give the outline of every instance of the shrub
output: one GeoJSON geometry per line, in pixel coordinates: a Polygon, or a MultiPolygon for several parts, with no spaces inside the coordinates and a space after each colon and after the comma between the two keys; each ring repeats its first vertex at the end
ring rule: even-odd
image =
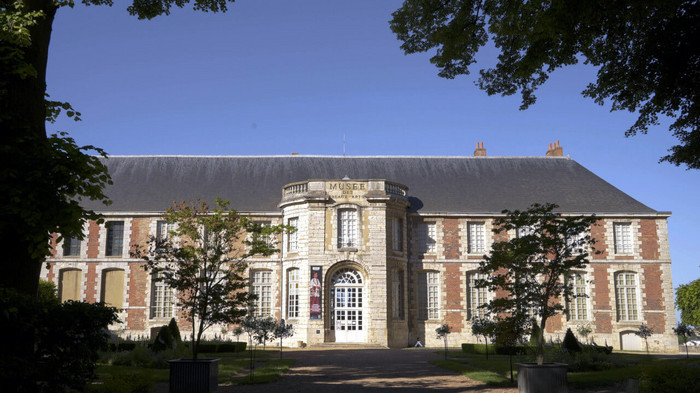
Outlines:
{"type": "Polygon", "coordinates": [[[163,325],[160,329],[151,347],[152,351],[159,352],[168,349],[172,349],[176,344],[176,340],[173,336],[172,332],[169,325],[163,325]]]}
{"type": "Polygon", "coordinates": [[[176,321],[174,317],[172,317],[168,325],[170,330],[170,332],[176,343],[181,343],[182,341],[181,335],[176,321]]]}
{"type": "Polygon", "coordinates": [[[537,347],[538,343],[539,336],[540,330],[539,325],[533,322],[532,327],[530,333],[529,345],[533,347],[537,347]]]}
{"type": "Polygon", "coordinates": [[[218,345],[217,352],[242,352],[246,350],[246,342],[233,342],[231,343],[223,343],[218,345]]]}
{"type": "Polygon", "coordinates": [[[88,392],[111,393],[152,393],[152,381],[146,376],[142,374],[126,374],[122,375],[116,375],[111,378],[105,378],[103,385],[98,388],[95,386],[88,390],[88,392]]]}
{"type": "Polygon", "coordinates": [[[565,335],[563,343],[564,348],[570,353],[576,353],[581,352],[581,345],[576,338],[570,328],[568,328],[565,335]]]}
{"type": "MultiPolygon", "coordinates": [[[[511,349],[513,350],[513,355],[522,355],[527,353],[527,348],[523,346],[507,347],[506,346],[491,344],[493,345],[489,345],[489,351],[497,354],[508,355],[511,349]]],[[[486,344],[480,344],[462,343],[462,351],[467,353],[482,354],[486,353],[486,344]]]]}
{"type": "Polygon", "coordinates": [[[643,368],[640,393],[688,393],[697,392],[698,386],[700,386],[700,366],[697,362],[677,361],[663,361],[652,363],[643,368]]]}
{"type": "Polygon", "coordinates": [[[137,343],[132,341],[121,341],[117,343],[113,342],[109,342],[107,349],[108,351],[112,352],[131,351],[135,349],[137,345],[137,343]]]}
{"type": "Polygon", "coordinates": [[[600,346],[594,343],[590,344],[584,345],[582,347],[584,351],[590,351],[602,353],[608,355],[612,354],[613,348],[610,346],[600,346]]]}

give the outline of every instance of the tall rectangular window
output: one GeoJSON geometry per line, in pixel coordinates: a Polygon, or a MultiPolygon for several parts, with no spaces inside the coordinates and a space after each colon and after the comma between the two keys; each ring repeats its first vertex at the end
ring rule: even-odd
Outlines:
{"type": "Polygon", "coordinates": [[[430,319],[439,319],[439,272],[429,271],[427,272],[422,272],[419,276],[418,299],[418,309],[419,319],[425,320],[430,319]]]}
{"type": "Polygon", "coordinates": [[[616,296],[617,316],[619,321],[638,321],[637,298],[637,292],[636,273],[623,272],[625,273],[617,273],[615,282],[616,296]]]}
{"type": "Polygon", "coordinates": [[[403,251],[403,220],[399,218],[394,217],[392,220],[392,250],[397,251],[403,251]]]}
{"type": "Polygon", "coordinates": [[[293,232],[290,232],[287,236],[288,240],[287,247],[288,252],[297,252],[298,248],[298,218],[295,217],[288,220],[288,226],[294,228],[293,232]]]}
{"type": "Polygon", "coordinates": [[[570,278],[574,296],[569,305],[569,315],[572,320],[586,320],[588,315],[587,310],[587,294],[585,278],[583,274],[575,273],[570,278]]]}
{"type": "Polygon", "coordinates": [[[151,318],[171,318],[173,315],[173,289],[170,287],[162,281],[156,281],[152,276],[151,291],[151,318]]]}
{"type": "Polygon", "coordinates": [[[613,223],[614,233],[614,239],[615,253],[620,254],[629,254],[633,252],[632,236],[631,223],[613,223]]]}
{"type": "Polygon", "coordinates": [[[122,256],[123,243],[124,237],[124,221],[110,221],[105,224],[107,230],[105,256],[122,256]]]}
{"type": "Polygon", "coordinates": [[[63,256],[80,256],[81,246],[81,240],[75,237],[68,237],[64,239],[63,246],[63,256]]]}
{"type": "Polygon", "coordinates": [[[393,270],[391,277],[392,303],[392,317],[395,319],[404,320],[404,282],[403,284],[404,275],[402,270],[393,270]]]}
{"type": "Polygon", "coordinates": [[[532,235],[534,232],[534,228],[530,226],[524,226],[516,228],[516,237],[519,238],[526,236],[532,235]]]}
{"type": "Polygon", "coordinates": [[[158,220],[156,224],[156,238],[159,240],[163,241],[168,239],[170,230],[172,229],[171,224],[164,220],[158,220]]]}
{"type": "Polygon", "coordinates": [[[287,318],[299,318],[299,269],[293,268],[295,269],[289,269],[287,274],[288,278],[288,285],[287,308],[287,318]]]}
{"type": "Polygon", "coordinates": [[[263,270],[254,270],[252,273],[252,280],[251,284],[252,288],[252,293],[257,297],[253,302],[253,316],[271,316],[271,291],[272,287],[271,278],[271,271],[263,270]]]}
{"type": "Polygon", "coordinates": [[[429,222],[417,225],[417,231],[418,249],[420,253],[436,253],[436,222],[429,222]]]}
{"type": "Polygon", "coordinates": [[[467,281],[468,285],[467,289],[468,305],[468,319],[479,318],[484,318],[486,313],[485,308],[478,308],[482,305],[488,303],[487,294],[487,288],[477,287],[476,284],[477,280],[486,278],[483,274],[475,273],[471,273],[467,275],[467,281]]]}
{"type": "Polygon", "coordinates": [[[352,209],[342,209],[338,211],[338,248],[357,248],[357,211],[352,209]]]}
{"type": "Polygon", "coordinates": [[[485,253],[485,224],[482,222],[468,222],[468,253],[485,253]]]}

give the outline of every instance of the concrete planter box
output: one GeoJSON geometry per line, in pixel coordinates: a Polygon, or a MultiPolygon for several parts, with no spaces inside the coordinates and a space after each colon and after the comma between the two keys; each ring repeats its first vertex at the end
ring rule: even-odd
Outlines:
{"type": "Polygon", "coordinates": [[[212,393],[216,391],[218,387],[218,363],[220,359],[178,359],[169,361],[170,366],[169,389],[169,393],[212,393]]]}
{"type": "Polygon", "coordinates": [[[568,393],[567,380],[567,364],[557,363],[544,363],[542,366],[535,363],[518,363],[518,389],[519,393],[568,393]]]}

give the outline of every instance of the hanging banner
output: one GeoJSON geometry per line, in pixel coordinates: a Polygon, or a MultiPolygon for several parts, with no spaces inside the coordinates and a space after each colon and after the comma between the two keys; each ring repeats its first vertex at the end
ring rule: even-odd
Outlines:
{"type": "Polygon", "coordinates": [[[310,319],[314,320],[318,320],[322,319],[321,295],[322,285],[321,287],[322,277],[322,266],[310,266],[310,319]]]}

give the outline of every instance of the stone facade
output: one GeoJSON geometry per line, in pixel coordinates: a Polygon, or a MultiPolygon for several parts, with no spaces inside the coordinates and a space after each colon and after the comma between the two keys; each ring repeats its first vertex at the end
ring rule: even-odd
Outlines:
{"type": "MultiPolygon", "coordinates": [[[[330,342],[359,342],[391,347],[408,347],[418,338],[429,346],[439,346],[442,342],[435,337],[435,328],[444,323],[451,325],[450,345],[480,340],[471,334],[471,319],[477,311],[471,307],[475,293],[469,286],[469,278],[493,241],[504,240],[515,234],[492,235],[493,221],[499,214],[458,212],[426,214],[409,210],[410,201],[407,187],[387,180],[305,180],[284,186],[277,211],[248,213],[253,219],[278,224],[296,222],[298,229],[293,244],[289,235],[278,237],[280,252],[269,257],[249,259],[249,271],[270,271],[271,317],[282,318],[295,326],[295,335],[286,341],[287,346],[302,341],[310,345],[330,342]],[[311,319],[311,267],[320,267],[321,319],[311,319]]],[[[587,295],[580,320],[558,316],[549,321],[545,335],[553,340],[562,339],[567,328],[588,325],[594,330],[589,338],[600,344],[608,344],[618,349],[637,349],[638,343],[628,334],[645,321],[655,331],[649,342],[650,351],[676,352],[678,348],[672,329],[675,323],[666,212],[624,215],[598,214],[599,220],[590,230],[598,252],[582,274],[587,295]],[[629,229],[629,248],[623,250],[615,233],[616,224],[629,229]],[[628,274],[625,289],[615,283],[622,273],[628,274]]],[[[156,310],[160,289],[153,284],[141,261],[130,256],[130,252],[156,234],[159,214],[134,211],[105,213],[105,222],[120,221],[124,223],[121,255],[106,255],[107,233],[105,224],[87,223],[79,255],[65,256],[61,244],[55,242],[48,266],[42,272],[42,278],[56,282],[61,290],[61,273],[67,269],[80,270],[80,299],[87,301],[100,301],[104,288],[103,272],[114,268],[124,270],[122,322],[112,328],[123,336],[148,337],[152,329],[167,323],[171,316],[181,317],[175,307],[156,310]]],[[[207,332],[210,336],[226,334],[232,327],[214,327],[207,332]]],[[[185,322],[180,320],[181,329],[187,331],[185,322]]],[[[164,301],[173,304],[174,296],[164,301]]],[[[504,295],[487,293],[488,297],[504,295]]]]}

